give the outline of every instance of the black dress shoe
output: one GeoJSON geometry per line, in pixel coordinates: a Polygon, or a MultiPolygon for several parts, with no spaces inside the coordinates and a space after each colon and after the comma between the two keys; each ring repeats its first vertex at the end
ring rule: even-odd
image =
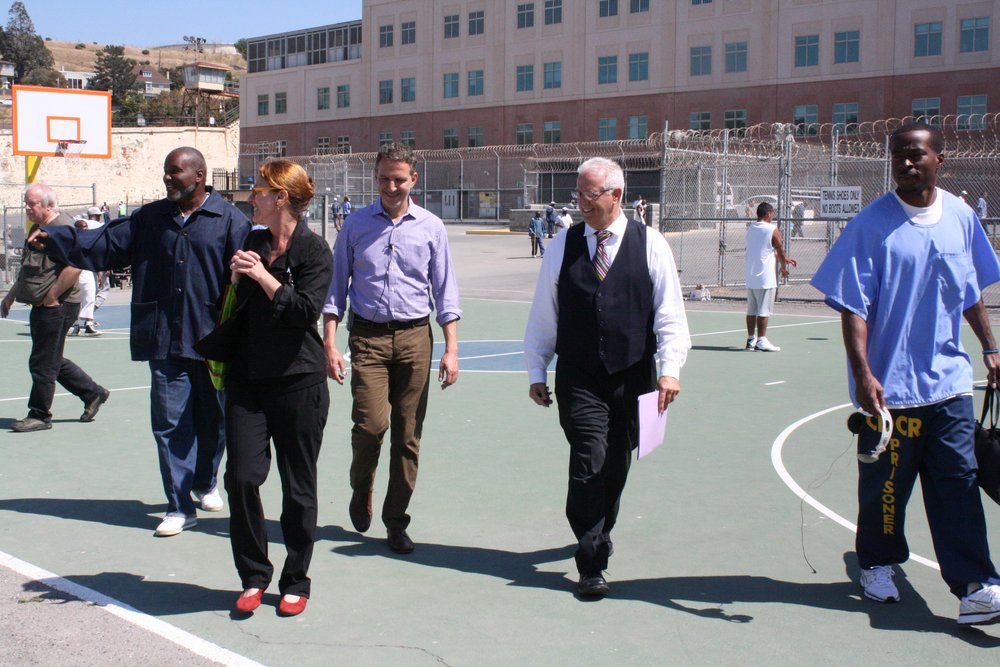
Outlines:
{"type": "Polygon", "coordinates": [[[349,505],[349,514],[353,525],[358,532],[363,533],[369,529],[372,518],[372,491],[370,488],[367,494],[354,491],[349,505]]]}
{"type": "Polygon", "coordinates": [[[406,533],[405,529],[399,528],[389,528],[387,540],[389,546],[392,551],[402,554],[407,554],[413,552],[415,547],[413,542],[406,533]]]}
{"type": "Polygon", "coordinates": [[[100,408],[108,399],[110,395],[110,391],[101,387],[97,396],[86,402],[84,411],[80,418],[80,422],[92,422],[96,416],[100,408]]]}
{"type": "Polygon", "coordinates": [[[599,572],[595,574],[581,575],[578,585],[578,592],[581,597],[603,597],[609,593],[609,586],[602,573],[599,572]]]}

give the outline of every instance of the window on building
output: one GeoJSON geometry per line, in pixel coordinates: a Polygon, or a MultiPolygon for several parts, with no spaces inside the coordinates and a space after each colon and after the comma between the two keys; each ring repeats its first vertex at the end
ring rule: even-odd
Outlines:
{"type": "Polygon", "coordinates": [[[337,138],[337,149],[338,153],[351,153],[351,148],[350,137],[346,135],[339,135],[337,138]]]}
{"type": "Polygon", "coordinates": [[[330,154],[331,144],[330,137],[318,137],[316,140],[315,153],[318,155],[326,155],[330,154]]]}
{"type": "Polygon", "coordinates": [[[529,123],[525,123],[521,124],[517,124],[515,130],[515,143],[518,145],[525,145],[534,143],[533,134],[533,125],[529,123]]]}
{"type": "Polygon", "coordinates": [[[285,114],[287,111],[287,92],[279,92],[275,94],[275,102],[274,106],[275,110],[275,114],[285,114]]]}
{"type": "Polygon", "coordinates": [[[794,107],[792,123],[796,126],[796,134],[800,136],[811,136],[817,134],[818,130],[818,107],[815,105],[799,105],[794,107]]]}
{"type": "Polygon", "coordinates": [[[795,67],[805,67],[818,66],[819,62],[819,35],[795,36],[795,67]]]}
{"type": "Polygon", "coordinates": [[[543,64],[543,85],[544,89],[554,89],[561,88],[561,62],[551,62],[543,64]]]}
{"type": "Polygon", "coordinates": [[[479,35],[484,34],[484,10],[469,12],[468,17],[468,32],[469,36],[479,35]]]}
{"type": "Polygon", "coordinates": [[[958,115],[957,128],[965,130],[972,129],[981,129],[984,127],[983,116],[987,110],[987,97],[984,93],[977,95],[972,95],[958,96],[957,101],[956,110],[958,115]]]}
{"type": "Polygon", "coordinates": [[[558,24],[562,23],[562,14],[563,4],[562,0],[544,0],[544,24],[549,25],[558,24]]]}
{"type": "Polygon", "coordinates": [[[468,96],[480,96],[484,94],[484,70],[470,70],[467,75],[468,77],[468,96]]]}
{"type": "Polygon", "coordinates": [[[598,141],[617,141],[617,118],[599,118],[598,120],[597,137],[598,141]]]}
{"type": "Polygon", "coordinates": [[[933,98],[917,98],[912,101],[911,106],[911,115],[915,118],[929,123],[933,118],[940,115],[941,111],[940,97],[933,98]]]}
{"type": "Polygon", "coordinates": [[[699,47],[691,47],[690,52],[690,76],[696,76],[711,75],[711,68],[712,46],[701,46],[699,47]]]}
{"type": "Polygon", "coordinates": [[[691,0],[691,4],[694,6],[700,5],[711,4],[712,0],[691,0]]]}
{"type": "Polygon", "coordinates": [[[930,22],[928,23],[916,23],[914,29],[914,56],[918,57],[931,56],[939,56],[942,52],[942,40],[943,24],[940,22],[930,22]]]}
{"type": "Polygon", "coordinates": [[[393,101],[393,84],[392,80],[379,80],[379,104],[391,104],[393,101]]]}
{"type": "Polygon", "coordinates": [[[388,144],[393,143],[393,133],[390,131],[383,131],[378,133],[378,143],[379,147],[388,144]]]}
{"type": "Polygon", "coordinates": [[[348,84],[337,86],[337,108],[350,108],[350,85],[348,84]]]}
{"type": "Polygon", "coordinates": [[[638,116],[630,116],[628,120],[628,139],[646,139],[648,135],[648,118],[645,114],[638,116]]]}
{"type": "Polygon", "coordinates": [[[407,146],[411,148],[415,148],[416,144],[416,135],[415,131],[411,130],[404,130],[400,132],[400,143],[407,146]]]}
{"type": "Polygon", "coordinates": [[[400,96],[401,102],[414,102],[416,97],[416,86],[415,77],[405,77],[400,80],[401,88],[401,94],[400,96]]]}
{"type": "Polygon", "coordinates": [[[560,143],[561,125],[560,121],[547,121],[543,123],[543,143],[548,144],[556,144],[560,143]]]}
{"type": "Polygon", "coordinates": [[[257,116],[267,116],[269,113],[269,95],[266,94],[262,95],[258,95],[257,100],[257,116]]]}
{"type": "Polygon", "coordinates": [[[747,61],[748,47],[747,42],[734,42],[725,44],[725,72],[730,73],[747,72],[747,61]]]}
{"type": "Polygon", "coordinates": [[[962,19],[960,22],[960,52],[963,53],[988,51],[989,47],[989,17],[981,17],[979,18],[962,19]]]}
{"type": "Polygon", "coordinates": [[[321,87],[317,89],[317,110],[326,110],[330,109],[330,87],[321,87]]]}
{"type": "Polygon", "coordinates": [[[629,81],[647,81],[649,78],[648,66],[649,68],[649,57],[648,52],[633,53],[628,55],[629,65],[629,81]]]}
{"type": "Polygon", "coordinates": [[[379,44],[380,48],[393,47],[393,39],[394,25],[383,25],[379,27],[379,44]]]}
{"type": "Polygon", "coordinates": [[[445,99],[458,97],[459,93],[459,75],[457,72],[443,73],[443,96],[445,99]]]}
{"type": "Polygon", "coordinates": [[[458,38],[460,32],[459,21],[460,17],[457,15],[448,15],[444,16],[444,33],[443,35],[444,39],[458,38]]]}
{"type": "Polygon", "coordinates": [[[832,108],[832,121],[842,134],[856,134],[858,122],[858,103],[854,102],[850,103],[835,103],[832,108]]]}
{"type": "Polygon", "coordinates": [[[516,90],[520,92],[529,91],[533,90],[533,65],[520,65],[516,67],[516,90]]]}
{"type": "Polygon", "coordinates": [[[416,26],[415,21],[401,22],[401,45],[414,44],[416,41],[416,26]]]}
{"type": "Polygon", "coordinates": [[[618,15],[618,0],[599,0],[599,17],[609,17],[618,15]]]}
{"type": "Polygon", "coordinates": [[[458,148],[459,142],[459,136],[458,129],[454,128],[443,128],[443,149],[453,149],[458,148]]]}
{"type": "Polygon", "coordinates": [[[630,0],[630,13],[643,13],[649,11],[649,0],[630,0]]]}
{"type": "Polygon", "coordinates": [[[852,31],[834,32],[834,63],[838,64],[859,62],[860,58],[860,31],[856,30],[852,31]]]}
{"type": "Polygon", "coordinates": [[[274,156],[277,157],[285,157],[287,153],[287,140],[278,140],[274,142],[275,149],[274,156]]]}
{"type": "Polygon", "coordinates": [[[534,23],[534,3],[527,3],[523,4],[518,4],[516,8],[517,24],[518,29],[533,27],[534,23]]]}
{"type": "Polygon", "coordinates": [[[703,111],[698,111],[689,113],[689,129],[694,130],[707,130],[711,129],[711,112],[703,111]]]}
{"type": "Polygon", "coordinates": [[[598,84],[609,84],[617,82],[617,56],[606,56],[598,58],[598,84]]]}
{"type": "Polygon", "coordinates": [[[479,127],[470,127],[467,131],[467,142],[469,147],[480,147],[485,145],[484,134],[483,128],[479,127]]]}
{"type": "Polygon", "coordinates": [[[747,127],[747,113],[745,109],[739,109],[737,110],[726,110],[724,113],[724,127],[727,129],[742,129],[747,127]]]}

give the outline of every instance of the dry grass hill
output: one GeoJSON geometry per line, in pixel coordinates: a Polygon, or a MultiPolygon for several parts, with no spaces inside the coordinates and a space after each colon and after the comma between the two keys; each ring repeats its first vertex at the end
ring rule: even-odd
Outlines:
{"type": "MultiPolygon", "coordinates": [[[[228,65],[234,68],[234,76],[238,77],[245,69],[245,60],[230,43],[229,44],[204,45],[204,53],[196,54],[190,50],[185,50],[184,45],[170,45],[159,47],[147,47],[125,46],[125,56],[140,62],[149,61],[152,65],[163,68],[175,67],[182,64],[200,60],[228,65]]],[[[78,48],[78,42],[62,42],[53,40],[44,42],[53,56],[55,70],[82,71],[93,71],[97,55],[105,46],[105,44],[84,43],[82,48],[78,48]]]]}

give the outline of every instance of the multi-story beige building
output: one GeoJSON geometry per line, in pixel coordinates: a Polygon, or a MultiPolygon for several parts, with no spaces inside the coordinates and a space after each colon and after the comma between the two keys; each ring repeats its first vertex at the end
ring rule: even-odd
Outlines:
{"type": "Polygon", "coordinates": [[[1000,95],[1000,38],[994,21],[1000,16],[999,0],[482,0],[364,0],[362,20],[248,39],[248,70],[241,87],[241,143],[275,142],[284,155],[373,150],[387,140],[405,141],[421,149],[471,146],[641,138],[668,125],[673,129],[737,128],[764,122],[792,122],[808,134],[814,124],[840,123],[848,133],[853,123],[910,115],[973,114],[996,111],[1000,95]]]}

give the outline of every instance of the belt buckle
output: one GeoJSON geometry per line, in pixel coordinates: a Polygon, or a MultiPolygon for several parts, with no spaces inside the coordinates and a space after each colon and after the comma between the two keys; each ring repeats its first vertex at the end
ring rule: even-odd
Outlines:
{"type": "Polygon", "coordinates": [[[398,330],[396,329],[402,328],[398,325],[401,323],[391,320],[386,323],[386,328],[391,331],[398,330]]]}

